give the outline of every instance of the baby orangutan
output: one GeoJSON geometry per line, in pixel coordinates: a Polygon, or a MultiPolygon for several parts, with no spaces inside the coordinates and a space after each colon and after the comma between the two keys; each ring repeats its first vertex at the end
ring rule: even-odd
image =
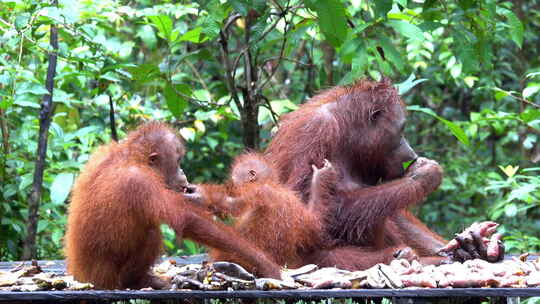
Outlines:
{"type": "MultiPolygon", "coordinates": [[[[305,257],[315,250],[326,246],[328,242],[322,228],[325,212],[325,201],[330,195],[337,178],[336,172],[328,161],[321,169],[314,167],[312,198],[307,206],[301,202],[296,193],[280,184],[274,168],[259,153],[246,153],[236,158],[232,166],[230,180],[226,186],[218,185],[200,185],[198,189],[206,207],[222,219],[231,216],[235,219],[234,228],[243,236],[265,252],[277,264],[292,267],[299,267],[305,264],[305,257]]],[[[235,253],[212,249],[209,253],[213,260],[222,260],[235,262],[252,271],[253,266],[235,253]]]]}

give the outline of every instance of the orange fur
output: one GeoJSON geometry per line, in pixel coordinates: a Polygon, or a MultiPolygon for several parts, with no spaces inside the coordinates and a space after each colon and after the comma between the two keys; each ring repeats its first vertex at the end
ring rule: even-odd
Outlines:
{"type": "MultiPolygon", "coordinates": [[[[281,120],[279,129],[265,152],[265,157],[275,165],[282,183],[300,194],[304,203],[308,203],[310,195],[311,164],[322,164],[323,159],[327,159],[343,172],[343,179],[339,182],[335,198],[327,213],[333,218],[324,226],[332,238],[338,240],[342,246],[360,246],[377,250],[405,244],[412,247],[424,256],[433,256],[445,242],[443,238],[432,231],[406,210],[409,206],[422,202],[428,194],[438,186],[442,177],[442,171],[434,166],[430,173],[413,179],[414,172],[408,175],[402,170],[402,162],[411,160],[416,156],[402,135],[405,112],[404,105],[390,80],[377,81],[361,80],[350,86],[337,86],[315,96],[295,111],[285,115],[281,120]]],[[[366,257],[371,259],[373,250],[366,251],[366,257]]],[[[382,257],[375,251],[375,259],[382,257]]]]}
{"type": "MultiPolygon", "coordinates": [[[[392,246],[381,249],[353,246],[336,246],[324,229],[327,209],[326,205],[331,202],[338,176],[334,170],[317,170],[311,181],[311,197],[307,205],[302,203],[297,193],[278,182],[275,168],[259,153],[247,153],[237,157],[232,166],[230,181],[225,185],[201,185],[209,209],[222,217],[231,216],[235,219],[234,229],[266,253],[274,262],[293,269],[308,264],[317,264],[322,267],[337,267],[350,270],[366,269],[378,263],[389,263],[393,258],[394,253],[405,246],[392,246]]],[[[252,271],[253,266],[239,255],[221,250],[211,250],[210,255],[213,260],[223,260],[237,263],[252,271]]]]}
{"type": "Polygon", "coordinates": [[[213,222],[205,211],[185,202],[183,194],[176,191],[183,174],[179,169],[178,160],[184,156],[184,147],[175,131],[164,124],[153,122],[143,125],[129,134],[127,139],[119,143],[111,143],[101,147],[93,154],[77,179],[72,191],[65,242],[65,250],[68,272],[74,276],[76,280],[93,283],[99,289],[156,287],[164,287],[164,283],[149,274],[151,266],[159,256],[162,244],[162,240],[159,225],[165,223],[174,229],[178,239],[185,237],[212,247],[219,248],[225,252],[234,252],[248,261],[263,275],[276,278],[280,277],[280,267],[269,260],[265,255],[239,236],[231,228],[219,223],[213,222]],[[150,160],[157,156],[159,160],[157,164],[150,165],[150,160]]]}
{"type": "MultiPolygon", "coordinates": [[[[226,186],[214,185],[201,185],[205,196],[212,196],[208,206],[214,213],[235,218],[234,228],[256,246],[268,254],[276,263],[292,268],[298,267],[311,263],[330,267],[334,266],[351,270],[366,269],[377,263],[390,262],[394,253],[403,246],[388,247],[383,250],[351,246],[343,247],[335,246],[323,228],[326,220],[326,206],[332,199],[332,192],[338,176],[332,171],[320,171],[314,175],[311,187],[312,196],[308,205],[302,203],[297,193],[278,182],[275,169],[260,153],[247,153],[237,157],[233,163],[230,181],[226,186]],[[233,197],[224,199],[228,194],[233,197]]],[[[252,265],[240,256],[220,250],[211,250],[210,255],[213,260],[223,260],[235,262],[251,270],[252,265]]]]}
{"type": "MultiPolygon", "coordinates": [[[[208,206],[216,212],[235,217],[234,228],[256,246],[268,254],[276,263],[290,267],[296,267],[304,265],[304,256],[316,249],[325,246],[324,234],[322,230],[321,216],[315,211],[307,208],[300,200],[297,194],[278,183],[274,168],[264,160],[260,154],[254,153],[246,153],[236,158],[232,167],[231,180],[228,193],[233,197],[226,206],[218,206],[214,204],[224,201],[221,199],[213,200],[213,205],[208,206]],[[252,169],[257,175],[255,180],[245,179],[246,173],[252,169]]],[[[210,250],[210,256],[215,260],[225,260],[240,263],[249,269],[253,267],[236,254],[223,252],[222,250],[210,250]]],[[[214,187],[212,192],[207,190],[209,185],[204,185],[205,193],[217,192],[214,187]]]]}

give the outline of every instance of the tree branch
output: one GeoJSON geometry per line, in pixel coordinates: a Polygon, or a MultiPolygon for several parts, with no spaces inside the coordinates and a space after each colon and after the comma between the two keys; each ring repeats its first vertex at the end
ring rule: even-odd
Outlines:
{"type": "Polygon", "coordinates": [[[201,76],[199,72],[195,67],[189,60],[185,60],[185,61],[188,66],[192,71],[203,88],[209,93],[210,97],[210,101],[214,100],[214,99],[211,94],[211,92],[209,88],[204,80],[201,76]]]}
{"type": "Polygon", "coordinates": [[[223,30],[220,31],[220,37],[219,42],[221,46],[220,50],[221,50],[222,61],[224,62],[225,68],[225,73],[226,83],[230,93],[240,111],[242,107],[235,84],[230,59],[229,57],[230,55],[228,47],[228,38],[227,31],[229,27],[232,22],[240,17],[240,15],[234,15],[228,18],[230,19],[226,23],[223,30]]]}
{"type": "Polygon", "coordinates": [[[276,125],[277,127],[279,116],[277,113],[276,114],[272,107],[270,101],[266,96],[262,95],[261,96],[261,97],[265,102],[264,106],[270,111],[274,125],[276,125]]]}
{"type": "Polygon", "coordinates": [[[537,108],[540,108],[540,105],[532,102],[521,97],[510,94],[510,96],[522,102],[523,103],[530,105],[537,108]]]}
{"type": "Polygon", "coordinates": [[[106,94],[108,95],[109,103],[109,116],[110,120],[111,136],[114,141],[118,142],[118,138],[116,128],[115,117],[114,102],[110,94],[106,94]]]}
{"type": "Polygon", "coordinates": [[[0,181],[3,185],[7,179],[6,162],[10,148],[9,145],[9,130],[7,124],[7,118],[5,114],[5,110],[0,109],[0,125],[2,133],[2,149],[3,153],[0,159],[0,166],[1,164],[0,173],[0,181]]]}
{"type": "MultiPolygon", "coordinates": [[[[49,93],[43,96],[39,117],[39,124],[40,122],[37,156],[34,173],[32,187],[28,204],[29,211],[27,227],[27,235],[23,247],[23,252],[22,259],[36,258],[36,245],[37,229],[39,218],[38,213],[41,200],[43,179],[46,155],[48,139],[48,133],[54,111],[53,97],[54,79],[56,73],[58,44],[58,30],[57,26],[54,22],[50,27],[50,43],[52,50],[48,54],[49,60],[46,81],[46,88],[49,93]]],[[[58,6],[58,0],[52,0],[52,5],[58,6]]]]}
{"type": "Polygon", "coordinates": [[[289,23],[284,16],[285,24],[284,32],[283,34],[283,38],[280,50],[280,54],[279,54],[277,63],[273,68],[270,75],[269,76],[261,85],[256,88],[256,94],[259,94],[270,81],[271,80],[278,69],[282,61],[287,40],[287,35],[289,27],[289,23]]]}
{"type": "MultiPolygon", "coordinates": [[[[239,62],[240,60],[250,48],[251,46],[250,44],[246,44],[246,46],[241,50],[239,54],[235,59],[233,65],[233,72],[234,72],[233,76],[235,76],[235,73],[238,67],[239,62]]],[[[281,17],[275,20],[272,24],[272,25],[267,28],[260,37],[258,41],[262,41],[277,25],[281,18],[281,17]]],[[[246,31],[248,31],[247,27],[246,26],[246,31]]]]}
{"type": "Polygon", "coordinates": [[[7,123],[7,117],[5,113],[5,110],[1,109],[0,110],[0,126],[2,133],[2,146],[4,154],[4,156],[8,154],[10,150],[9,141],[9,129],[7,123]]]}

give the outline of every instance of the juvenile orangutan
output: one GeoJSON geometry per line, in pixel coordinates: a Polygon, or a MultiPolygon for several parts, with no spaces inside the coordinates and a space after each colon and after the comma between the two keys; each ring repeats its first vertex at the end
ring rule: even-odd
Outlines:
{"type": "Polygon", "coordinates": [[[176,132],[165,124],[153,122],[142,125],[128,135],[127,139],[118,143],[113,142],[100,148],[93,154],[77,179],[72,191],[65,242],[65,250],[68,271],[78,281],[93,283],[98,289],[119,289],[130,288],[137,289],[145,287],[162,288],[167,284],[150,273],[150,267],[160,255],[162,240],[159,224],[165,223],[175,230],[178,239],[187,238],[238,256],[251,264],[255,272],[265,277],[280,278],[280,267],[249,242],[245,241],[237,232],[225,225],[212,221],[206,211],[187,202],[183,193],[188,185],[187,180],[180,166],[185,153],[185,148],[176,132]]]}

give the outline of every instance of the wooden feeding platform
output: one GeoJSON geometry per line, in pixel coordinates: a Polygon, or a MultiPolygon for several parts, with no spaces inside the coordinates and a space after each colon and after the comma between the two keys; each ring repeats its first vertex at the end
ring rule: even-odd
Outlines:
{"type": "Polygon", "coordinates": [[[26,292],[0,292],[0,302],[32,302],[36,301],[45,302],[68,302],[75,303],[85,301],[105,302],[122,301],[137,299],[173,301],[183,302],[187,300],[216,299],[228,300],[237,299],[268,299],[294,301],[309,301],[327,299],[352,299],[356,302],[363,302],[371,299],[390,298],[393,303],[431,303],[466,302],[480,302],[488,298],[497,303],[519,303],[519,298],[540,296],[540,288],[456,288],[452,289],[360,289],[348,290],[341,289],[321,290],[283,290],[267,291],[253,290],[231,291],[129,291],[48,291],[26,292]]]}
{"type": "MultiPolygon", "coordinates": [[[[52,291],[31,291],[27,292],[11,291],[0,291],[0,303],[96,303],[127,302],[131,300],[148,300],[152,303],[204,303],[210,303],[209,300],[214,299],[224,302],[236,302],[240,300],[250,302],[262,300],[266,303],[273,300],[281,300],[287,303],[293,303],[297,301],[315,301],[329,299],[352,299],[353,302],[363,303],[378,302],[383,298],[389,299],[393,303],[479,303],[488,301],[492,303],[519,303],[521,297],[540,297],[540,288],[428,288],[382,289],[302,289],[280,290],[214,290],[210,291],[202,290],[115,290],[52,291]]],[[[59,274],[65,273],[65,267],[63,261],[38,261],[44,272],[53,272],[59,274]]],[[[184,258],[176,258],[177,263],[184,264],[199,263],[205,259],[203,255],[184,258]]],[[[7,271],[17,266],[21,262],[0,262],[0,271],[7,271]]]]}

